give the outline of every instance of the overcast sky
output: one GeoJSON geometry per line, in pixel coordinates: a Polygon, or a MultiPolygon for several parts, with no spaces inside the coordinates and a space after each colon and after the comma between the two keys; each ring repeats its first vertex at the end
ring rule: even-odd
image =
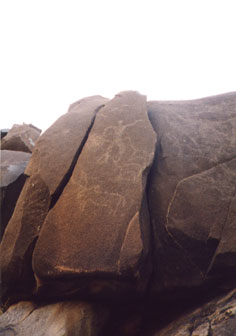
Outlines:
{"type": "Polygon", "coordinates": [[[0,32],[1,36],[0,67],[0,128],[9,128],[15,123],[31,123],[45,130],[61,115],[67,111],[69,104],[83,97],[99,94],[111,98],[120,91],[131,89],[146,95],[149,100],[162,100],[193,99],[232,91],[236,91],[236,0],[224,0],[15,0],[0,0],[0,32]]]}

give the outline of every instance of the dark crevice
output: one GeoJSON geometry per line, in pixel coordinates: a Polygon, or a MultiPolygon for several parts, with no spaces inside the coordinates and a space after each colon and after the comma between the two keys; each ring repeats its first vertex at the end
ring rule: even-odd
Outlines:
{"type": "Polygon", "coordinates": [[[100,105],[95,111],[94,117],[93,117],[90,125],[86,132],[86,133],[77,151],[67,172],[61,181],[57,188],[53,194],[51,198],[51,202],[49,207],[49,211],[50,210],[54,207],[64,190],[71,177],[76,164],[80,155],[87,140],[91,130],[93,126],[95,121],[96,115],[98,112],[104,105],[100,105]]]}
{"type": "Polygon", "coordinates": [[[146,290],[146,295],[148,298],[151,294],[151,291],[152,283],[154,275],[155,259],[154,253],[155,249],[155,238],[154,240],[155,235],[154,231],[152,214],[150,202],[149,196],[150,197],[152,181],[153,171],[158,155],[162,150],[161,145],[161,138],[158,138],[158,135],[153,126],[148,111],[148,106],[147,108],[147,116],[154,133],[155,133],[156,137],[155,149],[154,151],[153,160],[149,168],[149,169],[146,182],[146,188],[145,192],[146,196],[147,209],[149,218],[149,226],[150,234],[149,247],[150,245],[149,256],[152,270],[149,279],[146,290]]]}
{"type": "Polygon", "coordinates": [[[152,271],[150,275],[146,291],[147,296],[149,296],[151,291],[151,285],[154,273],[154,269],[155,259],[154,255],[155,243],[154,234],[153,221],[152,217],[151,208],[149,200],[150,194],[151,185],[152,175],[152,169],[155,159],[158,150],[157,149],[158,146],[156,146],[154,156],[154,158],[147,177],[146,188],[145,192],[146,194],[146,198],[147,208],[149,219],[149,223],[150,237],[149,244],[150,248],[149,253],[150,262],[151,262],[152,271]]]}

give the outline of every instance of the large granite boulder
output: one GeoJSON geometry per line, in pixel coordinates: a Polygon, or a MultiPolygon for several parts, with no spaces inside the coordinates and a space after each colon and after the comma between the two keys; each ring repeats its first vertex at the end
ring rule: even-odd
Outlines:
{"type": "Polygon", "coordinates": [[[235,272],[236,268],[236,240],[235,236],[236,222],[236,104],[236,94],[232,93],[198,100],[174,102],[148,102],[148,109],[150,120],[158,136],[158,144],[155,162],[152,169],[149,186],[149,202],[154,234],[154,243],[155,287],[157,291],[172,290],[177,287],[190,287],[200,285],[213,275],[217,278],[226,277],[226,273],[235,272]]]}
{"type": "Polygon", "coordinates": [[[83,99],[72,105],[68,112],[57,120],[38,140],[34,151],[25,173],[29,176],[25,184],[16,206],[14,213],[9,222],[0,246],[0,265],[2,277],[1,282],[2,294],[4,298],[7,291],[11,297],[17,294],[24,297],[24,293],[31,293],[34,283],[34,278],[31,263],[32,252],[44,220],[50,208],[52,208],[63,190],[69,179],[81,150],[91,128],[97,111],[108,100],[99,96],[95,96],[89,98],[83,99]]]}
{"type": "Polygon", "coordinates": [[[1,211],[0,234],[0,241],[9,220],[13,212],[18,198],[25,182],[26,176],[24,172],[28,163],[30,159],[31,155],[30,153],[19,152],[15,151],[1,150],[0,157],[0,166],[1,170],[0,183],[0,205],[1,211]]]}
{"type": "Polygon", "coordinates": [[[154,157],[156,137],[147,115],[146,98],[135,92],[124,92],[119,94],[102,108],[98,112],[93,126],[73,171],[72,176],[55,206],[48,214],[45,220],[33,253],[33,269],[37,279],[37,290],[48,295],[55,295],[74,292],[95,296],[100,294],[104,295],[113,293],[117,296],[120,288],[126,287],[132,290],[141,292],[145,289],[151,270],[149,257],[150,243],[150,224],[146,198],[146,186],[148,172],[154,157]]]}
{"type": "Polygon", "coordinates": [[[30,124],[25,124],[21,125],[15,124],[3,138],[1,141],[1,149],[17,151],[20,151],[32,153],[33,150],[35,146],[35,144],[40,135],[41,131],[41,130],[30,124]]]}
{"type": "Polygon", "coordinates": [[[74,336],[95,336],[99,334],[108,317],[108,311],[100,305],[96,304],[90,304],[82,302],[60,302],[48,304],[38,304],[31,302],[23,301],[11,306],[4,314],[0,316],[0,336],[74,336]]]}

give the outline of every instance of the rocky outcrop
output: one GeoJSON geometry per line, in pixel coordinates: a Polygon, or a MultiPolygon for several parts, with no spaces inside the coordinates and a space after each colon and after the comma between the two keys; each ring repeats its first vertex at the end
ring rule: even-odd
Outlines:
{"type": "Polygon", "coordinates": [[[0,246],[0,265],[2,273],[1,285],[4,293],[10,292],[12,296],[19,295],[24,297],[24,293],[31,293],[34,286],[34,278],[31,264],[32,252],[44,220],[50,208],[52,208],[66,184],[68,180],[92,125],[96,112],[108,99],[96,96],[90,98],[84,99],[72,105],[68,112],[60,118],[39,138],[31,159],[27,167],[26,173],[29,177],[26,182],[17,203],[14,213],[9,222],[0,246]]]}
{"type": "Polygon", "coordinates": [[[200,285],[213,275],[217,277],[226,276],[225,272],[235,271],[235,254],[236,242],[234,234],[235,230],[236,156],[236,94],[228,94],[192,101],[174,102],[148,102],[148,109],[151,122],[158,135],[158,147],[155,162],[150,180],[149,201],[155,239],[156,290],[172,290],[177,287],[190,287],[200,285]]]}
{"type": "Polygon", "coordinates": [[[87,291],[93,296],[106,289],[111,292],[119,290],[119,282],[132,281],[132,288],[135,289],[135,282],[139,280],[137,286],[141,286],[140,290],[144,289],[150,273],[150,266],[147,260],[150,240],[149,233],[150,226],[145,193],[147,174],[154,156],[156,136],[148,119],[145,97],[135,93],[125,92],[118,95],[98,111],[94,124],[77,162],[71,178],[54,208],[50,211],[44,223],[33,254],[33,268],[38,280],[38,286],[41,290],[50,282],[55,283],[59,279],[66,278],[67,282],[49,289],[51,295],[55,288],[56,294],[65,292],[68,285],[68,291],[87,291]]]}
{"type": "Polygon", "coordinates": [[[98,335],[108,317],[108,312],[104,308],[97,304],[90,304],[82,302],[61,302],[50,304],[39,304],[25,301],[27,302],[21,302],[10,307],[4,314],[0,316],[0,335],[5,336],[32,336],[70,336],[74,335],[83,336],[94,336],[98,335]]]}
{"type": "Polygon", "coordinates": [[[40,135],[41,131],[41,130],[30,124],[28,126],[27,124],[19,125],[15,124],[3,138],[1,141],[1,149],[26,152],[30,153],[34,150],[35,144],[40,135]]]}
{"type": "Polygon", "coordinates": [[[26,179],[26,175],[24,173],[26,167],[31,156],[31,153],[17,152],[15,151],[1,150],[0,159],[1,157],[0,167],[1,165],[1,175],[0,198],[1,215],[0,236],[0,241],[8,222],[11,217],[15,207],[16,203],[24,184],[26,179]]]}
{"type": "MultiPolygon", "coordinates": [[[[225,294],[236,287],[236,240],[235,236],[236,216],[236,92],[192,101],[167,102],[155,101],[147,103],[145,97],[135,92],[121,92],[111,100],[96,96],[83,99],[71,105],[69,111],[52,125],[38,140],[26,170],[27,179],[6,229],[0,247],[0,259],[3,308],[5,312],[2,316],[2,332],[13,331],[18,335],[27,335],[23,326],[43,323],[42,332],[47,335],[46,328],[56,335],[62,331],[66,334],[89,334],[95,329],[95,335],[133,336],[137,335],[162,336],[180,335],[195,336],[233,335],[235,306],[235,292],[225,294]],[[99,302],[101,312],[109,312],[109,319],[105,313],[97,320],[105,323],[98,331],[90,322],[90,312],[87,330],[65,329],[68,322],[67,316],[74,316],[78,328],[83,324],[81,317],[85,302],[93,310],[99,302]],[[16,313],[11,323],[7,322],[12,308],[16,313]],[[11,305],[18,302],[18,306],[11,305]]],[[[32,329],[31,333],[37,335],[39,327],[32,329]]]]}

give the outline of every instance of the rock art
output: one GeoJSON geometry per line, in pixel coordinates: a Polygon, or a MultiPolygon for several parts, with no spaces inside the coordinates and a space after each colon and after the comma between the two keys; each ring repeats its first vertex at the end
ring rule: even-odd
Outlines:
{"type": "Polygon", "coordinates": [[[14,210],[16,202],[19,196],[25,182],[26,176],[24,173],[26,167],[31,156],[30,153],[19,152],[15,151],[1,150],[0,159],[1,157],[0,167],[1,165],[1,177],[0,190],[1,196],[0,200],[1,212],[0,238],[1,239],[8,222],[14,210]]]}
{"type": "MultiPolygon", "coordinates": [[[[118,94],[111,100],[98,96],[88,97],[72,104],[67,113],[60,118],[38,138],[32,154],[16,151],[2,150],[1,165],[1,215],[6,227],[0,246],[1,292],[0,335],[7,336],[64,336],[68,335],[119,336],[228,336],[235,335],[236,325],[236,99],[236,92],[190,101],[158,101],[146,102],[146,97],[134,91],[125,91],[118,94]]],[[[11,132],[2,139],[2,144],[7,143],[4,139],[15,139],[11,144],[24,144],[19,150],[29,148],[23,134],[16,138],[11,132]]],[[[31,125],[23,126],[33,129],[31,125]]]]}
{"type": "Polygon", "coordinates": [[[5,336],[70,336],[74,335],[79,336],[94,336],[98,335],[105,322],[108,317],[108,311],[99,305],[93,305],[82,302],[59,302],[45,305],[40,305],[27,301],[25,302],[20,302],[10,307],[4,314],[0,316],[0,335],[5,336]]]}
{"type": "Polygon", "coordinates": [[[156,273],[157,280],[156,285],[158,290],[171,289],[178,287],[189,287],[202,284],[211,273],[217,262],[218,270],[221,264],[221,271],[217,276],[224,273],[228,266],[235,269],[236,264],[235,215],[236,167],[236,93],[231,93],[192,101],[168,102],[148,102],[149,116],[153,126],[158,135],[158,148],[155,162],[150,180],[149,203],[155,238],[154,237],[156,273]]]}
{"type": "Polygon", "coordinates": [[[40,135],[41,131],[41,130],[30,124],[26,124],[20,125],[15,124],[1,141],[1,149],[17,151],[20,151],[32,153],[33,150],[35,146],[35,144],[40,135]]]}
{"type": "Polygon", "coordinates": [[[135,92],[122,92],[100,109],[97,115],[87,141],[76,164],[75,168],[67,185],[55,206],[47,215],[34,250],[33,259],[33,268],[38,280],[38,291],[47,290],[48,295],[71,292],[86,292],[90,295],[95,296],[100,293],[113,292],[117,295],[123,283],[131,282],[133,290],[143,291],[149,278],[150,270],[150,264],[147,260],[150,246],[149,217],[146,201],[146,191],[147,175],[154,157],[156,137],[148,118],[147,114],[145,97],[135,92]]]}
{"type": "Polygon", "coordinates": [[[95,97],[86,98],[73,104],[67,113],[61,117],[46,131],[42,135],[38,140],[30,161],[25,172],[30,177],[28,177],[17,203],[14,213],[9,222],[0,246],[0,265],[2,273],[2,281],[3,297],[9,291],[13,297],[16,292],[21,295],[24,293],[31,293],[34,283],[31,257],[34,246],[44,220],[50,208],[53,207],[68,180],[92,125],[97,110],[108,101],[100,96],[93,96],[95,97]]]}

